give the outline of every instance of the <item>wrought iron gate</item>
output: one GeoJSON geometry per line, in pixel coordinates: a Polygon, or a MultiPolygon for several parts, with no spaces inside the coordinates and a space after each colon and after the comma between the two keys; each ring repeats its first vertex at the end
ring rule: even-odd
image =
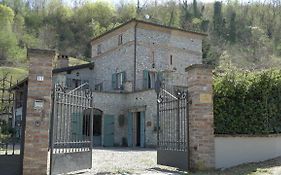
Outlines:
{"type": "Polygon", "coordinates": [[[92,166],[92,150],[93,128],[93,104],[92,93],[87,89],[83,89],[82,86],[76,89],[69,91],[57,84],[54,89],[53,96],[53,107],[51,123],[51,137],[50,141],[51,151],[51,163],[50,168],[51,174],[63,174],[74,171],[85,169],[90,169],[92,166]]]}
{"type": "Polygon", "coordinates": [[[188,170],[189,165],[188,158],[188,122],[189,124],[188,115],[188,101],[187,94],[188,96],[187,88],[170,86],[164,84],[157,80],[155,88],[157,95],[157,144],[158,145],[157,152],[157,163],[160,164],[170,166],[177,167],[181,169],[188,170]]]}
{"type": "Polygon", "coordinates": [[[27,86],[24,84],[23,86],[19,86],[19,84],[12,86],[12,78],[9,80],[4,74],[4,78],[0,80],[0,89],[1,87],[0,96],[0,175],[18,175],[22,174],[23,160],[24,138],[25,127],[26,115],[26,104],[27,86]],[[15,94],[21,94],[19,98],[15,98],[15,94]],[[11,93],[11,90],[16,92],[11,93]]]}

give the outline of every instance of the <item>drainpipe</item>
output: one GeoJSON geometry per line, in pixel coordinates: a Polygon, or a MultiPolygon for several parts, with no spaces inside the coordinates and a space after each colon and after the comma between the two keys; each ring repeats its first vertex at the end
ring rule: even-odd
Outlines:
{"type": "Polygon", "coordinates": [[[136,23],[134,27],[134,77],[133,90],[135,93],[136,89],[136,59],[137,55],[136,54],[137,48],[136,50],[137,44],[137,26],[138,22],[136,20],[136,23]]]}

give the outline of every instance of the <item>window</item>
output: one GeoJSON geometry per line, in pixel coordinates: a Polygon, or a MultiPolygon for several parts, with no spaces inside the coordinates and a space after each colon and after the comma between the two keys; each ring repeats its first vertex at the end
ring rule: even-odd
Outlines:
{"type": "Polygon", "coordinates": [[[118,37],[118,45],[124,44],[123,43],[123,35],[121,33],[118,37]]]}
{"type": "Polygon", "coordinates": [[[155,82],[157,78],[157,72],[147,71],[149,70],[144,70],[143,73],[143,88],[145,89],[149,89],[154,88],[155,82]]]}
{"type": "Polygon", "coordinates": [[[122,90],[124,89],[124,84],[126,80],[126,72],[119,72],[121,73],[116,73],[112,75],[112,88],[115,90],[119,90],[117,89],[122,90]]]}
{"type": "Polygon", "coordinates": [[[153,50],[152,53],[152,68],[155,68],[155,54],[153,50]]]}
{"type": "Polygon", "coordinates": [[[66,87],[71,88],[71,86],[72,84],[71,85],[72,81],[71,83],[72,79],[70,78],[66,78],[66,87]]]}
{"type": "Polygon", "coordinates": [[[84,84],[83,89],[89,89],[89,80],[84,80],[83,79],[82,84],[84,84]]]}
{"type": "Polygon", "coordinates": [[[100,91],[100,93],[103,89],[103,83],[100,83],[95,85],[95,89],[96,91],[100,91]]]}
{"type": "Polygon", "coordinates": [[[97,53],[98,55],[101,54],[101,44],[98,44],[97,47],[97,53]]]}
{"type": "Polygon", "coordinates": [[[80,86],[81,84],[81,80],[77,79],[72,79],[72,84],[75,86],[70,86],[76,88],[80,86]]]}
{"type": "Polygon", "coordinates": [[[170,55],[170,65],[174,64],[173,63],[173,57],[174,56],[170,55]]]}

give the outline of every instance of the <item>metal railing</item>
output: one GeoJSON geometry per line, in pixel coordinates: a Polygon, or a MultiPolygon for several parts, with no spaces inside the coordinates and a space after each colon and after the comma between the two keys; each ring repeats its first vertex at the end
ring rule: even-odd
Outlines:
{"type": "Polygon", "coordinates": [[[0,143],[0,155],[20,155],[20,143],[18,142],[3,142],[5,143],[0,143]]]}
{"type": "Polygon", "coordinates": [[[157,102],[158,106],[158,112],[157,110],[158,116],[158,140],[157,138],[158,149],[162,150],[181,151],[187,151],[188,147],[188,101],[187,94],[188,96],[187,87],[179,87],[168,85],[162,83],[160,89],[158,96],[157,102]]]}
{"type": "Polygon", "coordinates": [[[57,84],[54,93],[52,123],[52,144],[53,154],[66,153],[79,152],[90,151],[92,146],[91,129],[92,126],[90,125],[92,118],[91,116],[93,107],[92,100],[92,95],[91,91],[81,88],[77,88],[73,90],[68,90],[57,84]]]}

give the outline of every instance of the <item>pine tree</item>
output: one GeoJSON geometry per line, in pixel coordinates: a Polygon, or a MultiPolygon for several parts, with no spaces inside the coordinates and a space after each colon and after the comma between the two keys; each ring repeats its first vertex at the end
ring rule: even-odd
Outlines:
{"type": "Polygon", "coordinates": [[[217,1],[214,4],[214,11],[213,20],[214,30],[217,36],[222,36],[223,32],[224,24],[224,22],[222,14],[222,3],[217,1]]]}
{"type": "Polygon", "coordinates": [[[195,0],[193,0],[193,13],[194,17],[199,18],[200,17],[200,13],[199,13],[197,5],[197,1],[195,0]]]}
{"type": "Polygon", "coordinates": [[[229,29],[228,34],[229,34],[228,38],[231,43],[235,43],[236,39],[236,13],[234,12],[232,12],[230,18],[229,29]]]}

